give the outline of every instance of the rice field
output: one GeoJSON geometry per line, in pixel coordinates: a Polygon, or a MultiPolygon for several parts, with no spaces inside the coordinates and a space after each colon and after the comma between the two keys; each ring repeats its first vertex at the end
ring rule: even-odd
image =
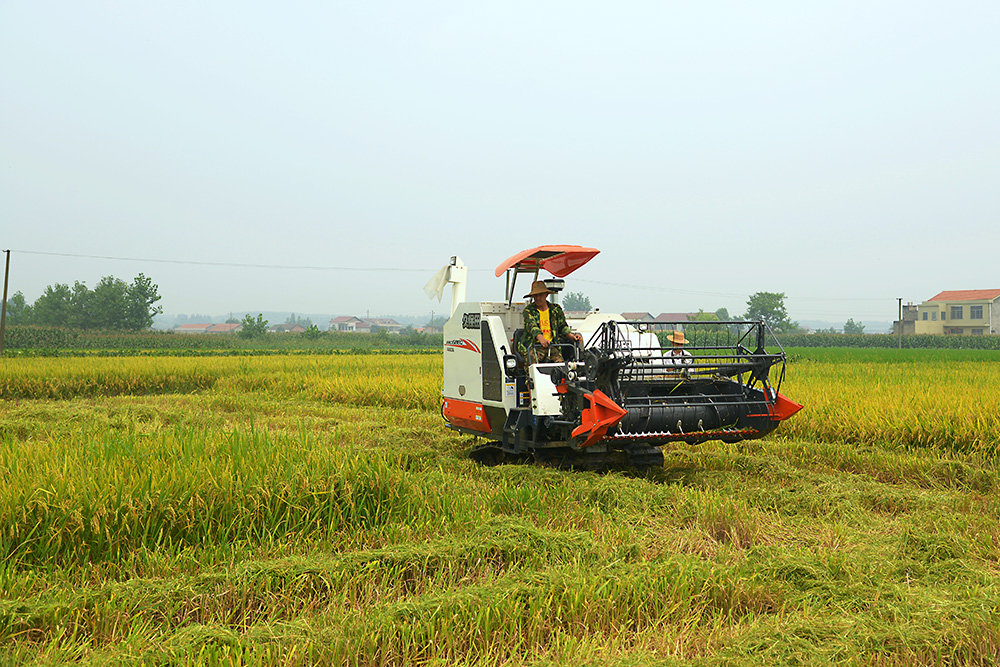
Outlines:
{"type": "Polygon", "coordinates": [[[0,664],[357,665],[994,665],[1000,652],[1000,513],[996,445],[1000,440],[996,403],[1000,356],[989,353],[794,351],[782,392],[808,406],[767,440],[668,447],[664,468],[642,476],[566,472],[532,466],[478,467],[466,457],[473,440],[445,432],[439,415],[441,355],[3,359],[0,373],[0,664]]]}
{"type": "Polygon", "coordinates": [[[1000,440],[1000,415],[996,392],[1000,352],[897,351],[889,350],[873,352],[843,351],[837,362],[824,361],[821,350],[793,364],[788,375],[787,393],[810,406],[803,419],[788,421],[785,435],[831,442],[843,440],[861,444],[881,444],[900,447],[925,447],[967,452],[994,452],[1000,440]]]}

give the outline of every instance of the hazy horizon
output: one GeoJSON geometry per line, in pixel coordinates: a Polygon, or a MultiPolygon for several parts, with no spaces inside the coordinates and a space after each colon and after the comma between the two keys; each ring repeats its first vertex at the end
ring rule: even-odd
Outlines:
{"type": "Polygon", "coordinates": [[[470,267],[469,299],[500,300],[505,284],[491,272],[507,256],[539,244],[566,243],[597,247],[602,254],[567,280],[567,291],[582,291],[604,310],[666,312],[726,309],[740,314],[755,291],[784,292],[791,320],[895,320],[898,298],[918,303],[945,289],[1000,288],[988,251],[999,241],[1000,92],[993,82],[1000,67],[1000,6],[987,2],[690,3],[324,3],[122,3],[14,2],[0,3],[0,201],[4,202],[0,247],[13,249],[9,290],[34,301],[48,285],[147,275],[158,285],[165,312],[243,312],[254,311],[423,313],[448,307],[423,296],[422,285],[455,254],[470,267]]]}

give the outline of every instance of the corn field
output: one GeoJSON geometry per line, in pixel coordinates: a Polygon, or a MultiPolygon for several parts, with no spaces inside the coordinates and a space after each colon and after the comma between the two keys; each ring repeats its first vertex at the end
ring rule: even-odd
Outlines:
{"type": "Polygon", "coordinates": [[[734,444],[670,445],[663,468],[642,476],[569,472],[527,465],[480,467],[467,458],[473,440],[443,430],[440,414],[441,355],[291,355],[216,357],[15,358],[1,360],[0,400],[0,664],[359,665],[747,665],[768,664],[993,665],[1000,654],[1000,510],[996,448],[1000,434],[995,401],[1000,365],[988,352],[889,355],[793,352],[782,392],[807,406],[769,438],[734,444]]]}

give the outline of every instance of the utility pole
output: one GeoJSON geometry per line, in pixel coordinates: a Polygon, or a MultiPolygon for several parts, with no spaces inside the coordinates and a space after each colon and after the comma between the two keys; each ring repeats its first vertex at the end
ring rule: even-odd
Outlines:
{"type": "Polygon", "coordinates": [[[901,349],[902,345],[903,322],[902,315],[902,298],[898,298],[899,316],[899,320],[898,349],[901,349]]]}
{"type": "Polygon", "coordinates": [[[0,306],[0,358],[2,358],[4,353],[5,324],[8,287],[8,283],[10,259],[10,250],[8,249],[3,251],[6,255],[3,292],[3,297],[2,306],[0,306]]]}

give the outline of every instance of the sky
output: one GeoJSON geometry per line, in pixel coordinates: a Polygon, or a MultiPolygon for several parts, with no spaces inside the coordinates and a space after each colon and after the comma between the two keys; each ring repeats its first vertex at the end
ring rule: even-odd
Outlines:
{"type": "Polygon", "coordinates": [[[502,300],[505,282],[492,272],[507,256],[542,244],[579,244],[602,253],[567,279],[567,290],[583,292],[603,311],[689,312],[724,307],[737,316],[755,291],[782,292],[792,320],[895,320],[899,298],[918,303],[944,290],[1000,288],[995,259],[1000,227],[1000,2],[773,2],[402,2],[179,0],[140,3],[64,0],[0,0],[0,249],[11,249],[9,294],[19,291],[32,303],[48,285],[147,275],[157,284],[164,312],[213,314],[270,311],[373,315],[442,313],[450,300],[428,300],[422,286],[455,254],[469,266],[469,300],[502,300]]]}

